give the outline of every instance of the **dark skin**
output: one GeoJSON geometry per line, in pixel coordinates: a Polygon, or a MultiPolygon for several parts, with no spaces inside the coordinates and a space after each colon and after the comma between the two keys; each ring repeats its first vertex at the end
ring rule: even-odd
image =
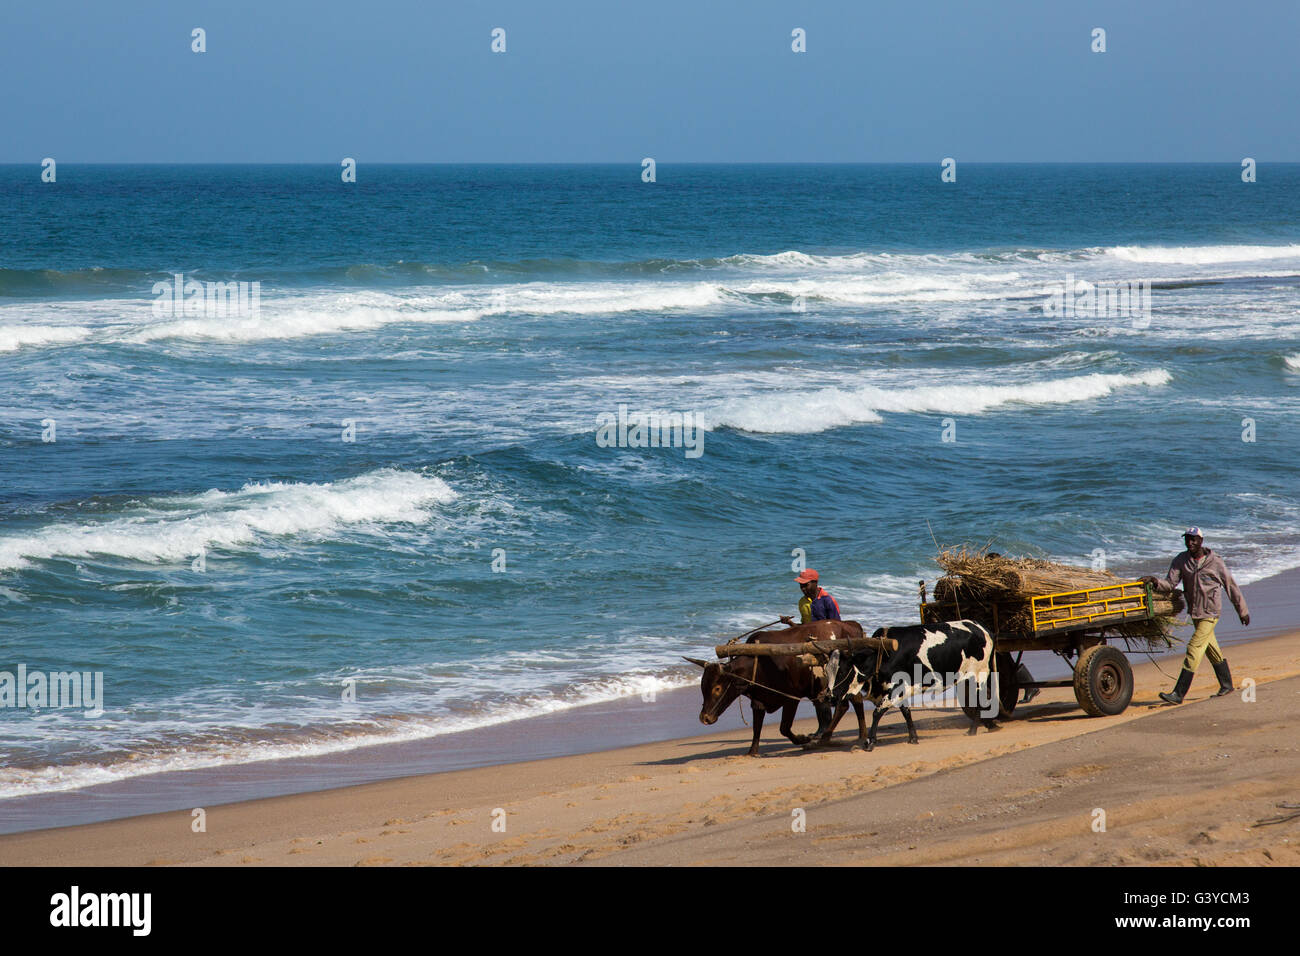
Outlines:
{"type": "MultiPolygon", "coordinates": [[[[1184,535],[1185,549],[1193,560],[1199,560],[1204,556],[1203,537],[1191,535],[1184,535]]],[[[1239,619],[1242,626],[1250,626],[1250,614],[1245,615],[1239,615],[1239,619]]],[[[1145,576],[1139,580],[1148,583],[1155,581],[1154,576],[1145,576]]]]}
{"type": "MultiPolygon", "coordinates": [[[[800,588],[803,594],[811,599],[815,599],[820,591],[820,584],[819,580],[813,580],[800,585],[800,588]]],[[[794,624],[793,619],[789,616],[783,616],[779,619],[789,626],[794,624]]]]}

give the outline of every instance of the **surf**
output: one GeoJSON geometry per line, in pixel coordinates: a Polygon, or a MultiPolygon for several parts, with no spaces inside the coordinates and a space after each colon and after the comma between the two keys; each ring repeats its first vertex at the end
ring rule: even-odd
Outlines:
{"type": "Polygon", "coordinates": [[[729,427],[748,432],[771,434],[813,434],[837,427],[884,422],[883,413],[904,414],[944,413],[955,415],[977,415],[1016,405],[1054,405],[1084,402],[1108,396],[1120,389],[1136,387],[1157,388],[1173,380],[1168,370],[1159,368],[1132,374],[1093,373],[1085,375],[1012,384],[942,384],[894,387],[867,385],[854,388],[827,388],[810,391],[789,391],[751,397],[724,404],[706,417],[712,428],[729,427]]]}
{"type": "Polygon", "coordinates": [[[207,552],[243,553],[261,544],[304,536],[320,539],[373,524],[421,524],[431,519],[435,506],[455,500],[457,494],[439,478],[388,468],[352,478],[323,483],[264,482],[247,484],[236,491],[210,490],[198,495],[152,498],[118,516],[80,522],[58,522],[27,532],[0,535],[0,571],[26,568],[36,561],[102,559],[151,564],[186,562],[207,552]]]}

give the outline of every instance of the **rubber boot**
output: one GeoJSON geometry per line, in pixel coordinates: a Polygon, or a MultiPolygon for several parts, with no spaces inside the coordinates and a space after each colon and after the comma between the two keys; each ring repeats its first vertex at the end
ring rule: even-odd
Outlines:
{"type": "MultiPolygon", "coordinates": [[[[1025,687],[1019,704],[1028,704],[1041,693],[1041,689],[1036,687],[1025,687]]],[[[1025,665],[1021,664],[1018,668],[1016,675],[1017,681],[1021,684],[1028,684],[1033,682],[1033,677],[1025,665]]]]}
{"type": "Polygon", "coordinates": [[[1223,660],[1213,665],[1214,671],[1219,680],[1220,686],[1215,696],[1223,696],[1230,693],[1234,690],[1234,686],[1233,681],[1227,661],[1223,660]]]}
{"type": "Polygon", "coordinates": [[[1158,697],[1170,704],[1181,704],[1189,689],[1194,676],[1193,671],[1182,669],[1172,692],[1168,693],[1161,692],[1158,697]]]}

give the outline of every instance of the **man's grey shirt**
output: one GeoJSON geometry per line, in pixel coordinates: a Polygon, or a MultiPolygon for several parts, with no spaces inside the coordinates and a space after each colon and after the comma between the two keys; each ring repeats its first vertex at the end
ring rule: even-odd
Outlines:
{"type": "Polygon", "coordinates": [[[1248,609],[1244,596],[1221,558],[1209,549],[1203,549],[1201,558],[1195,561],[1186,550],[1175,557],[1166,576],[1155,580],[1155,590],[1167,594],[1181,583],[1189,615],[1193,620],[1220,617],[1222,593],[1226,590],[1229,598],[1240,616],[1246,616],[1248,609]]]}

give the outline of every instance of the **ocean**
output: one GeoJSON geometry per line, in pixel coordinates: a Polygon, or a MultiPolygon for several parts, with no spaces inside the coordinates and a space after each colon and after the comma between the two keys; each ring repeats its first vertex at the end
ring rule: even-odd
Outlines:
{"type": "Polygon", "coordinates": [[[967,543],[1135,573],[1162,572],[1188,524],[1197,524],[1245,585],[1300,566],[1300,433],[1300,165],[1263,165],[1251,184],[1236,165],[970,165],[945,184],[938,165],[661,165],[647,184],[639,166],[365,166],[346,184],[337,166],[60,166],[53,184],[33,165],[0,168],[0,671],[102,673],[102,708],[0,706],[0,802],[175,770],[219,767],[430,738],[692,684],[699,672],[680,658],[795,609],[799,565],[817,568],[845,615],[871,627],[915,621],[917,582],[936,578],[935,544],[967,543]],[[176,284],[248,283],[244,311],[177,307],[176,284]],[[647,419],[667,421],[656,447],[602,423],[647,419]]]}

